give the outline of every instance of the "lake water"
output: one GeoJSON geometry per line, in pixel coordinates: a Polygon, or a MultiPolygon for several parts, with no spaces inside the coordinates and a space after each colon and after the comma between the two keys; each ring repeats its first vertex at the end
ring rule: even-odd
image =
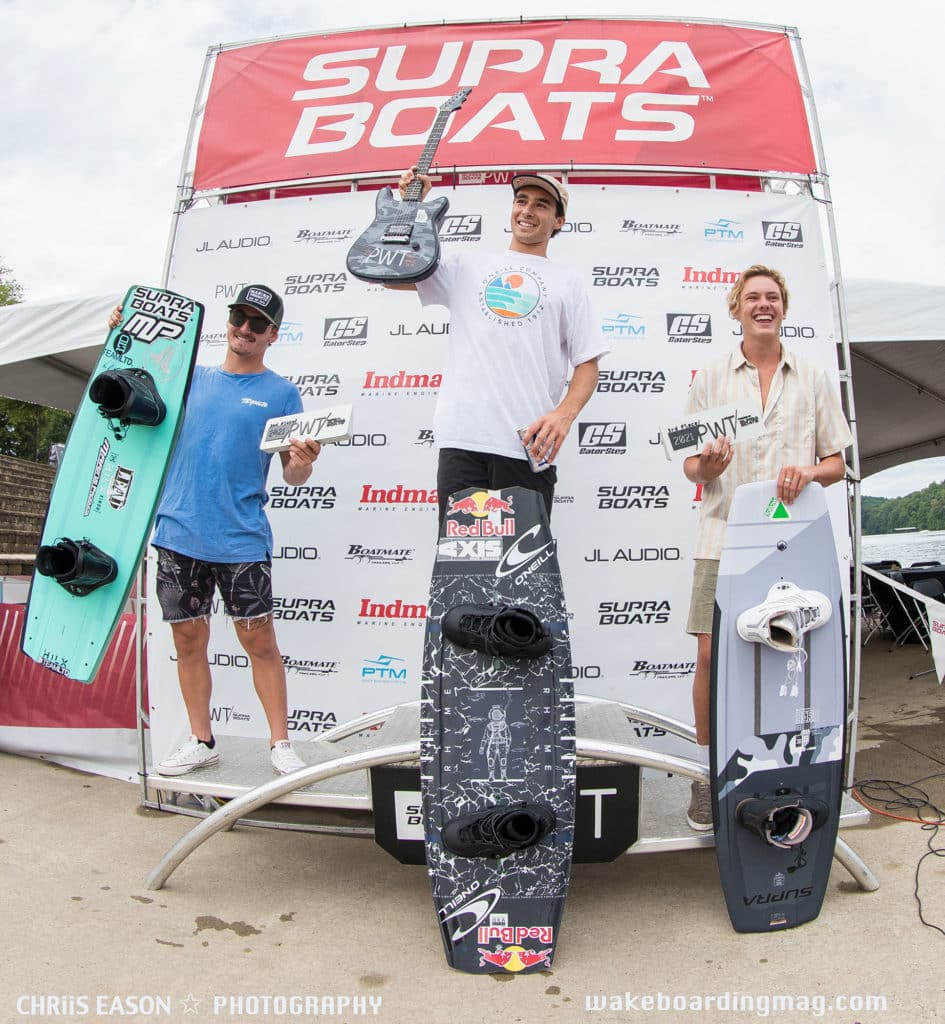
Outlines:
{"type": "Polygon", "coordinates": [[[918,561],[939,561],[945,563],[945,531],[922,531],[911,533],[899,533],[880,535],[864,535],[861,539],[862,561],[897,560],[904,567],[918,561]]]}

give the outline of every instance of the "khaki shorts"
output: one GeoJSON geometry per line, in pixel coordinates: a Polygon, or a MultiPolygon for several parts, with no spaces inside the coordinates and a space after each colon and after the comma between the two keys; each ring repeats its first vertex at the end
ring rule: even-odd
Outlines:
{"type": "Polygon", "coordinates": [[[695,559],[692,590],[687,632],[694,635],[712,633],[714,613],[715,597],[719,564],[719,560],[703,559],[695,559]]]}

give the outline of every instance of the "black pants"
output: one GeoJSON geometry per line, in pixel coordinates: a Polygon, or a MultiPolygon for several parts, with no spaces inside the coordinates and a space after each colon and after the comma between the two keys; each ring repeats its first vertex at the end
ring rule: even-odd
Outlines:
{"type": "Polygon", "coordinates": [[[476,487],[489,490],[495,490],[516,486],[542,494],[550,520],[558,469],[553,465],[538,473],[533,473],[527,460],[452,448],[444,448],[439,451],[437,482],[440,528],[445,520],[449,496],[460,491],[476,487]]]}

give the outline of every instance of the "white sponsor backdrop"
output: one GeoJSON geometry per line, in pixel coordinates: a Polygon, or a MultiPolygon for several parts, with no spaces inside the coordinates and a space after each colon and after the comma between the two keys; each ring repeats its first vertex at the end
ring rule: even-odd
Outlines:
{"type": "MultiPolygon", "coordinates": [[[[207,304],[199,362],[215,365],[223,359],[225,309],[243,283],[265,282],[285,295],[286,319],[267,362],[299,385],[307,411],[346,401],[354,405],[352,442],[325,448],[306,487],[286,488],[275,457],[270,478],[277,631],[287,670],[291,736],[299,742],[360,713],[418,698],[423,619],[436,535],[435,462],[430,428],[449,327],[445,308],[422,308],[415,294],[368,285],[345,273],[347,247],[373,218],[374,194],[364,192],[191,209],[178,222],[168,286],[207,304]]],[[[659,439],[660,426],[680,420],[694,370],[738,343],[738,326],[727,315],[725,296],[735,273],[757,261],[784,271],[792,294],[784,341],[838,378],[824,248],[816,201],[779,194],[602,185],[571,185],[570,222],[550,247],[551,257],[579,269],[587,283],[612,353],[601,362],[601,385],[574,426],[562,454],[553,520],[569,610],[577,690],[642,706],[691,723],[690,691],[696,643],[685,632],[699,495],[677,463],[667,461],[659,439]]],[[[213,710],[217,735],[268,736],[247,663],[232,629],[219,611],[212,623],[213,710]]],[[[505,249],[511,196],[508,187],[468,186],[448,192],[451,205],[441,236],[445,252],[471,246],[505,249]]],[[[152,745],[157,757],[187,733],[168,630],[150,593],[149,663],[152,745]]],[[[828,491],[847,583],[847,524],[843,488],[828,491]]],[[[680,753],[680,745],[640,728],[641,742],[680,753]]]]}

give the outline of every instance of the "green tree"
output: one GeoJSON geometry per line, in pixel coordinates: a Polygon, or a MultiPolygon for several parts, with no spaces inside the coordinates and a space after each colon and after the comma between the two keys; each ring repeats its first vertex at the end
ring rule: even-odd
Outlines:
{"type": "MultiPolygon", "coordinates": [[[[0,397],[0,453],[34,461],[48,462],[50,445],[65,442],[74,414],[9,398],[0,397]]],[[[0,263],[0,306],[14,305],[24,300],[24,288],[11,275],[11,270],[0,263]]]]}

